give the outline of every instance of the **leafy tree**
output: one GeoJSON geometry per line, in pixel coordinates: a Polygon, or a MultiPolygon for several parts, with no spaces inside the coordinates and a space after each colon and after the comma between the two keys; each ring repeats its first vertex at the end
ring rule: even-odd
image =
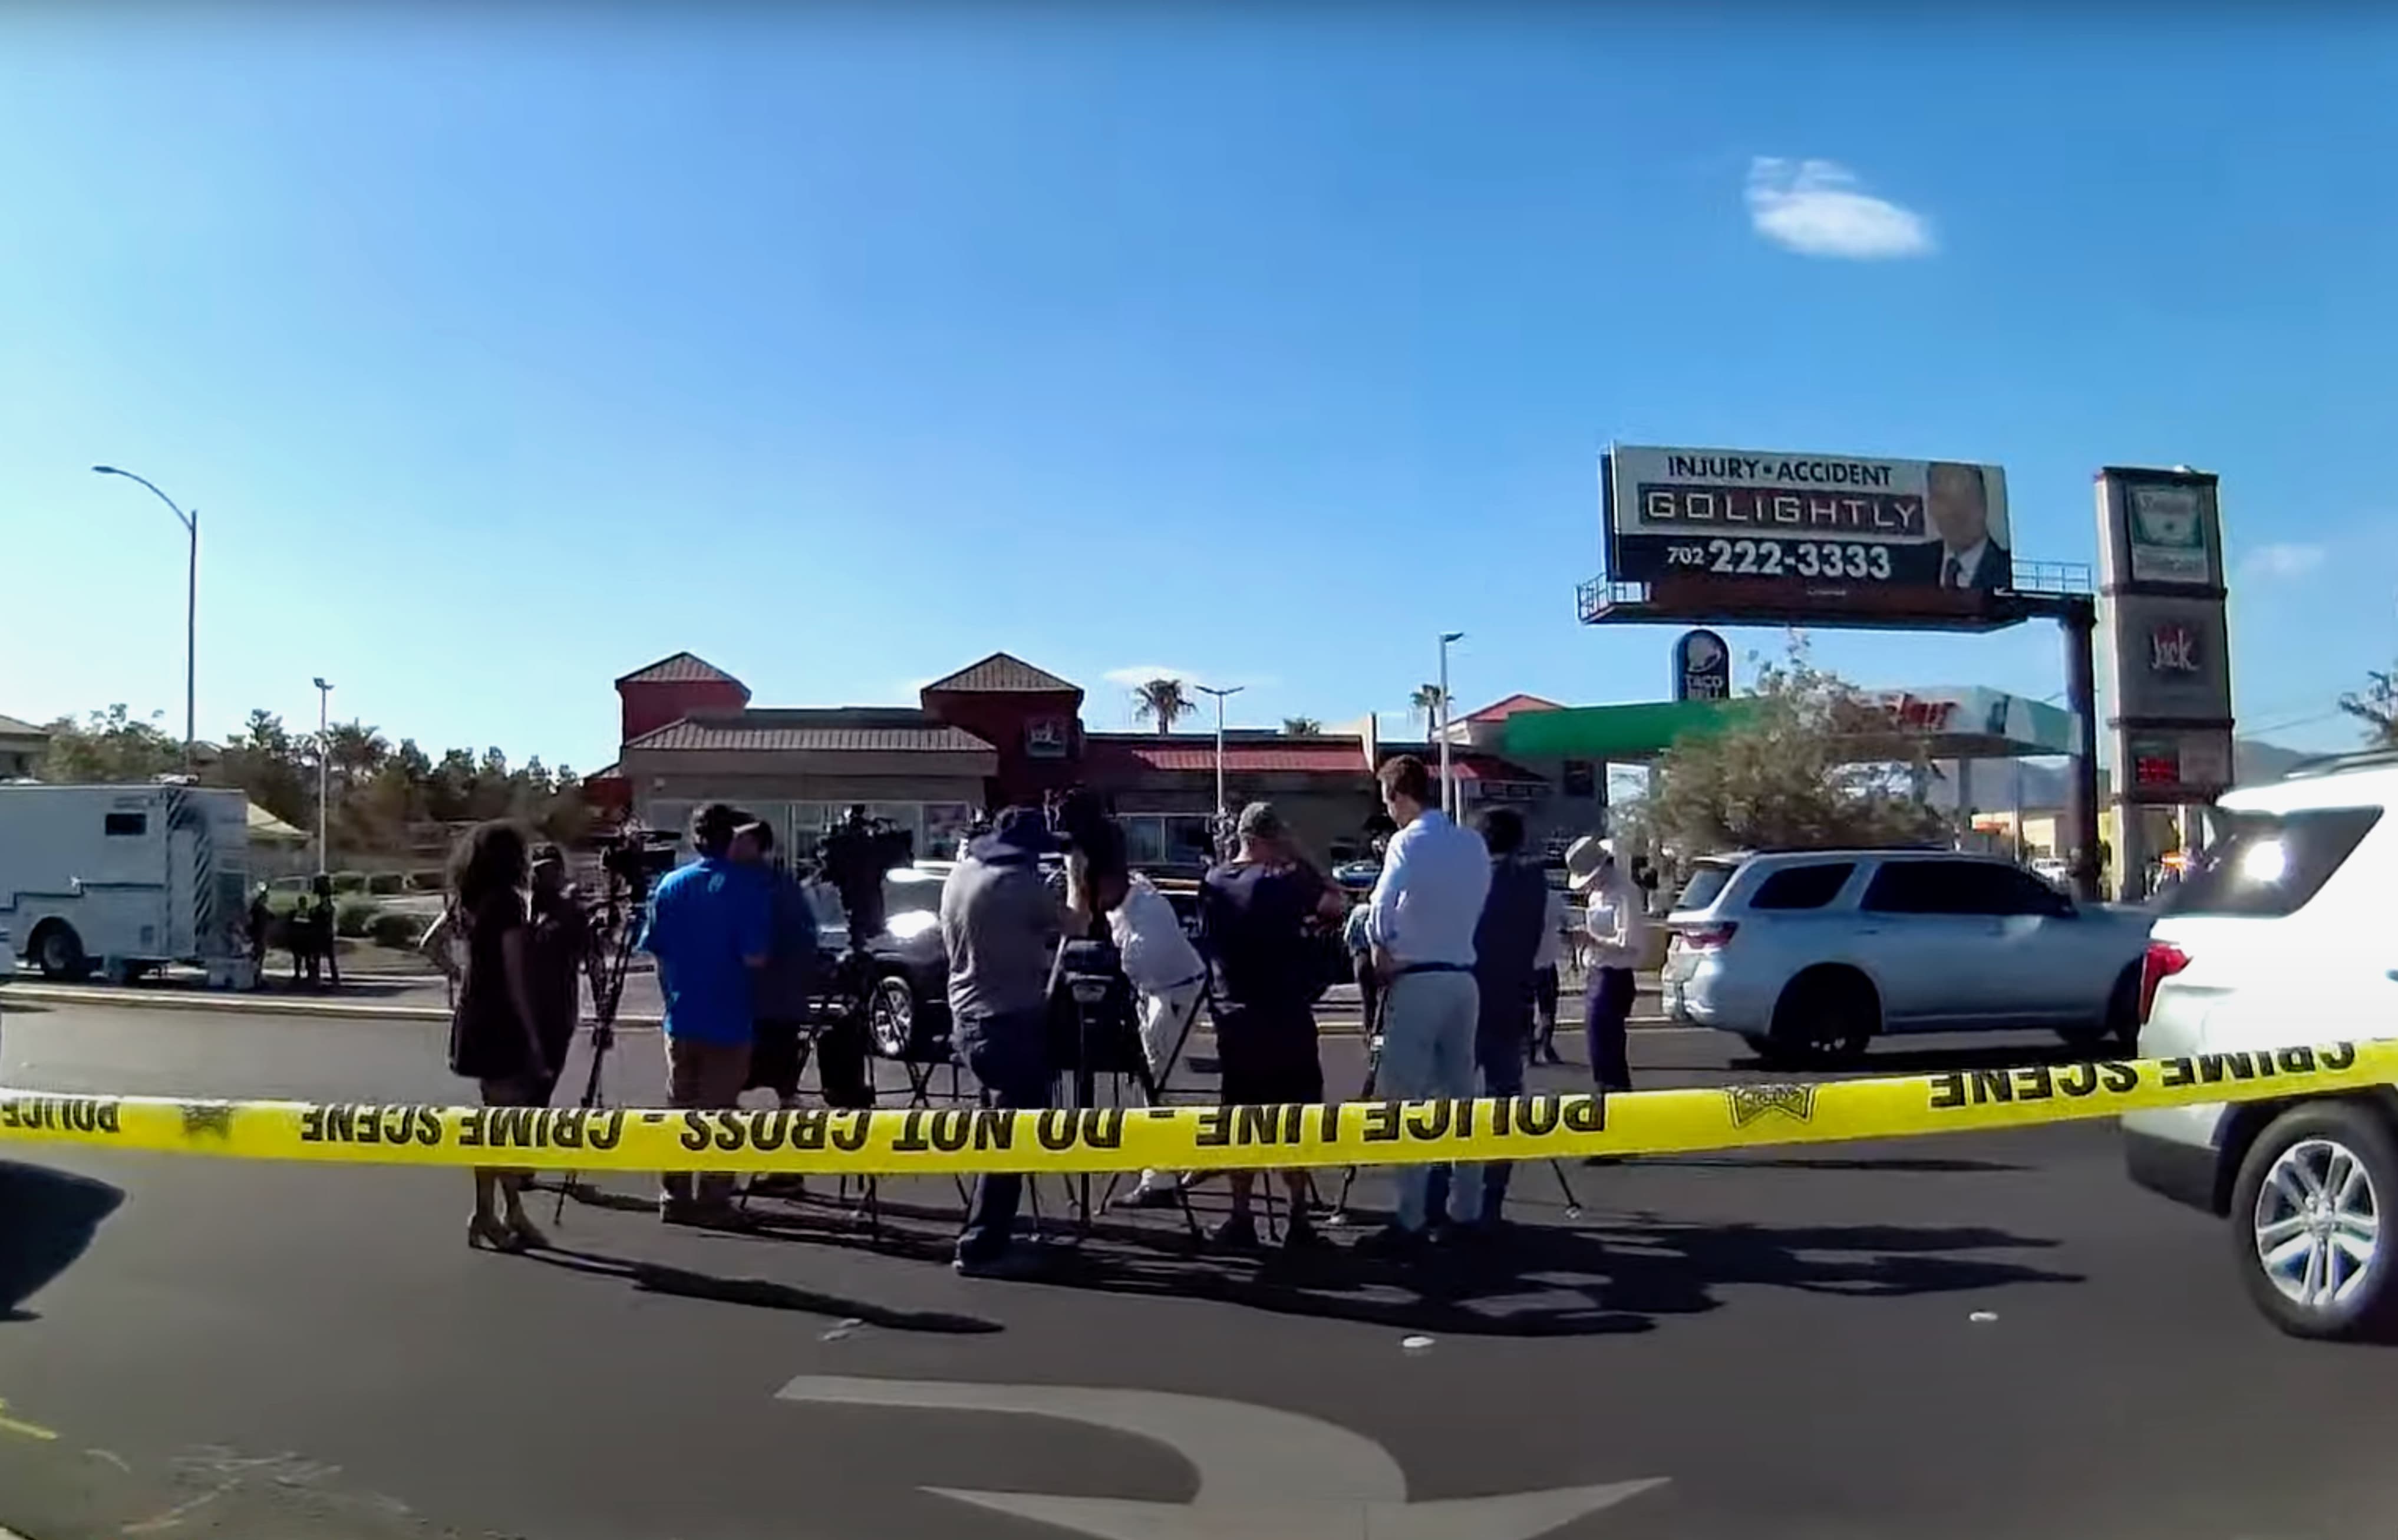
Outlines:
{"type": "Polygon", "coordinates": [[[1286,736],[1314,736],[1323,733],[1323,724],[1320,720],[1304,716],[1284,718],[1281,730],[1286,736]]]}
{"type": "MultiPolygon", "coordinates": [[[[287,823],[313,831],[316,825],[320,750],[329,794],[329,821],[337,850],[400,854],[421,842],[432,826],[499,817],[517,817],[563,844],[580,843],[592,824],[578,777],[563,765],[553,771],[535,757],[513,770],[502,750],[448,750],[437,763],[411,738],[393,746],[376,727],[357,722],[330,724],[320,746],[316,732],[292,733],[276,714],[255,709],[203,771],[207,783],[240,789],[253,803],[287,823]]],[[[61,782],[134,782],[182,770],[182,748],[152,721],[136,720],[122,704],[77,722],[69,718],[55,724],[40,778],[61,782]]]]}
{"type": "Polygon", "coordinates": [[[1196,709],[1180,680],[1162,678],[1147,682],[1133,691],[1137,718],[1154,721],[1161,735],[1169,734],[1177,722],[1196,709]]]}
{"type": "Polygon", "coordinates": [[[1444,702],[1443,691],[1437,683],[1424,683],[1417,688],[1410,696],[1411,708],[1425,714],[1425,736],[1428,741],[1435,738],[1438,733],[1440,715],[1444,702]]]}
{"type": "Polygon", "coordinates": [[[79,724],[72,716],[48,723],[49,741],[37,778],[62,783],[109,783],[146,781],[162,775],[182,771],[184,749],[157,724],[160,713],[154,712],[149,719],[135,719],[122,703],[88,714],[79,724]]]}
{"type": "Polygon", "coordinates": [[[1880,844],[1937,838],[1950,830],[1947,816],[1917,801],[1911,789],[1929,767],[1924,737],[1900,727],[1881,707],[1839,677],[1811,665],[1803,642],[1794,642],[1785,660],[1762,666],[1751,691],[1718,731],[1678,740],[1655,764],[1647,794],[1625,812],[1661,848],[1685,858],[1731,849],[1880,844]]]}
{"type": "Polygon", "coordinates": [[[2389,671],[2368,671],[2365,690],[2343,695],[2337,703],[2341,710],[2364,722],[2369,744],[2376,748],[2398,749],[2398,668],[2389,671]]]}

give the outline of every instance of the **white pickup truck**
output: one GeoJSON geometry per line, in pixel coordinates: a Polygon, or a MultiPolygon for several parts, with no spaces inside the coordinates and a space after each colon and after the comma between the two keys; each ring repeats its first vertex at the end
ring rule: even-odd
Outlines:
{"type": "Polygon", "coordinates": [[[2130,1048],[2137,1028],[2141,964],[2153,914],[2142,909],[2078,903],[2035,875],[2005,859],[1947,849],[1788,850],[1730,855],[1702,859],[1667,921],[1670,934],[1662,977],[1664,1007],[1676,1019],[1736,1033],[1771,1061],[1855,1057],[1879,1033],[2037,1027],[2055,1030],[2076,1043],[2130,1048]]]}

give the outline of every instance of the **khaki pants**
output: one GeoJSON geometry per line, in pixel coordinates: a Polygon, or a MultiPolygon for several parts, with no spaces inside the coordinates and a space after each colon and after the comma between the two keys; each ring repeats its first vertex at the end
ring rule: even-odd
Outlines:
{"type": "MultiPolygon", "coordinates": [[[[668,1105],[677,1109],[727,1109],[736,1106],[748,1078],[752,1050],[751,1043],[718,1044],[694,1041],[669,1035],[665,1039],[668,1074],[668,1105]]],[[[662,1201],[670,1204],[728,1205],[731,1201],[733,1179],[729,1174],[701,1173],[680,1172],[662,1172],[662,1201]]]]}

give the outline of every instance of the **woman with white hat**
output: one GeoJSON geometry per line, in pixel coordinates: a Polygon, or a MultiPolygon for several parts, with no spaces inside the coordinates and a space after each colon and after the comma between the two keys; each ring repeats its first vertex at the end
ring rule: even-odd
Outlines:
{"type": "Polygon", "coordinates": [[[1569,889],[1587,898],[1586,929],[1590,942],[1585,1000],[1585,1031],[1594,1082],[1601,1091],[1631,1089],[1625,1029],[1636,997],[1635,971],[1646,949],[1648,922],[1642,896],[1623,872],[1611,840],[1587,836],[1576,840],[1565,856],[1569,889]]]}

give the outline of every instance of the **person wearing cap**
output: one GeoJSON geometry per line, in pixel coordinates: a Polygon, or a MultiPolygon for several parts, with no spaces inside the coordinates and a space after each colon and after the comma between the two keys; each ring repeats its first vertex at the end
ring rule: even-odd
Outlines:
{"type": "MultiPolygon", "coordinates": [[[[1490,883],[1490,863],[1482,839],[1455,824],[1434,804],[1431,777],[1421,759],[1407,754],[1385,763],[1378,776],[1386,809],[1397,824],[1368,906],[1367,935],[1384,990],[1381,1006],[1382,1037],[1376,1081],[1380,1094],[1398,1100],[1473,1097],[1476,1084],[1475,1045],[1479,995],[1474,973],[1476,955],[1475,937],[1490,883]]],[[[1359,1244],[1371,1254],[1406,1255],[1421,1240],[1427,1225],[1429,1167],[1412,1167],[1395,1172],[1396,1206],[1391,1224],[1359,1244]]],[[[1475,1165],[1456,1162],[1452,1168],[1447,1207],[1455,1235],[1471,1236],[1481,1212],[1484,1184],[1475,1165]]]]}
{"type": "MultiPolygon", "coordinates": [[[[639,947],[657,960],[671,1108],[694,1110],[734,1108],[746,1084],[753,1047],[754,1018],[751,974],[766,964],[772,939],[772,910],[766,887],[755,872],[732,861],[729,848],[748,816],[724,804],[709,804],[694,815],[690,836],[700,858],[664,876],[653,890],[639,947]]],[[[735,1225],[729,1174],[673,1171],[661,1178],[660,1216],[669,1224],[735,1225]]]]}
{"type": "MultiPolygon", "coordinates": [[[[1210,870],[1202,880],[1198,898],[1200,941],[1215,977],[1216,1022],[1222,1100],[1228,1106],[1314,1103],[1323,1101],[1324,1080],[1313,1006],[1322,986],[1322,943],[1308,933],[1312,924],[1337,924],[1347,906],[1338,886],[1297,856],[1283,820],[1270,804],[1257,802],[1245,806],[1235,824],[1234,858],[1210,870]]],[[[1236,1250],[1255,1247],[1258,1237],[1251,1207],[1255,1172],[1230,1171],[1231,1211],[1212,1236],[1217,1244],[1236,1250]]],[[[1307,1176],[1303,1170],[1282,1173],[1291,1208],[1283,1243],[1293,1250],[1314,1244],[1319,1236],[1306,1216],[1307,1176]]]]}
{"type": "Polygon", "coordinates": [[[582,906],[567,880],[566,859],[557,844],[543,842],[532,848],[530,871],[530,980],[535,1029],[548,1074],[536,1088],[539,1105],[551,1102],[580,1017],[583,971],[589,946],[588,925],[582,906]]]}
{"type": "MultiPolygon", "coordinates": [[[[943,885],[938,921],[947,959],[952,1047],[981,1087],[986,1105],[1011,1110],[1036,1110],[1047,1106],[1052,1078],[1047,1042],[1048,993],[1053,957],[1071,917],[1041,870],[1040,858],[1057,847],[1042,810],[1027,806],[1004,809],[990,833],[971,841],[943,885]]],[[[986,1173],[977,1178],[954,1252],[953,1266],[961,1275],[995,1277],[1023,1271],[1026,1258],[1014,1250],[1014,1231],[1023,1192],[1021,1173],[986,1173]]]]}
{"type": "Polygon", "coordinates": [[[1644,897],[1620,867],[1612,841],[1585,835],[1569,846],[1566,859],[1570,889],[1588,897],[1584,929],[1590,942],[1585,993],[1585,1030],[1594,1083],[1601,1091],[1631,1089],[1625,1029],[1636,997],[1635,971],[1646,950],[1649,925],[1644,897]]]}

